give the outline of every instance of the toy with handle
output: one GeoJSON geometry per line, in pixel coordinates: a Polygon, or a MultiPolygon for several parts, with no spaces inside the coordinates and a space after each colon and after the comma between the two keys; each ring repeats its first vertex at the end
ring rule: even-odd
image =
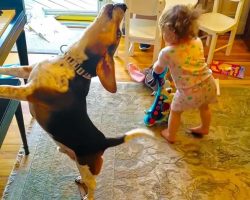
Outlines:
{"type": "Polygon", "coordinates": [[[157,123],[167,122],[168,120],[169,113],[170,109],[170,105],[173,97],[173,92],[172,94],[171,88],[165,88],[162,82],[165,80],[165,76],[167,72],[167,67],[166,70],[160,74],[156,75],[155,73],[154,75],[156,83],[157,85],[158,83],[158,88],[155,94],[155,97],[153,102],[151,106],[148,110],[145,111],[144,121],[145,125],[150,126],[152,126],[156,124],[157,123]]]}

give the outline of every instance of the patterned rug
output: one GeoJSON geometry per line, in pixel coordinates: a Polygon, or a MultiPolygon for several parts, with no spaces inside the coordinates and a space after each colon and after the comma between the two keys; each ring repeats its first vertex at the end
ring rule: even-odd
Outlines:
{"type": "MultiPolygon", "coordinates": [[[[146,139],[139,139],[107,150],[104,155],[104,166],[97,180],[96,200],[213,200],[242,200],[249,199],[250,193],[250,88],[228,87],[222,87],[218,103],[212,107],[213,115],[211,130],[209,135],[202,138],[195,138],[185,132],[185,128],[199,124],[199,115],[194,112],[188,112],[183,115],[181,127],[175,144],[168,144],[159,136],[156,140],[146,139]]],[[[31,153],[27,158],[20,153],[4,195],[4,200],[42,200],[57,199],[80,200],[78,189],[73,180],[78,174],[75,164],[64,155],[58,152],[54,143],[34,120],[28,135],[28,140],[31,153]]],[[[119,83],[117,94],[111,94],[105,91],[99,83],[93,83],[88,98],[88,110],[91,118],[99,129],[103,131],[107,136],[117,136],[135,127],[144,127],[143,120],[144,110],[148,108],[154,99],[150,95],[151,91],[140,84],[128,83],[119,83]]],[[[159,133],[167,125],[159,125],[151,129],[159,133]]]]}

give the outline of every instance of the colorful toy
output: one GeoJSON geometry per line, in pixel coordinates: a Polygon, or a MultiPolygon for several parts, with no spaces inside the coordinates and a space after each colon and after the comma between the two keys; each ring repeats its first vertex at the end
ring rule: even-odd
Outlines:
{"type": "Polygon", "coordinates": [[[139,82],[143,82],[145,78],[145,74],[142,73],[137,66],[132,63],[129,63],[127,67],[129,74],[134,81],[139,82]]]}
{"type": "Polygon", "coordinates": [[[169,113],[172,100],[173,96],[172,89],[171,87],[166,87],[166,85],[170,86],[170,82],[165,80],[165,74],[166,76],[167,71],[167,67],[166,69],[162,74],[156,75],[160,77],[156,77],[154,76],[157,82],[158,88],[155,94],[155,98],[153,102],[153,103],[149,109],[145,111],[144,121],[145,125],[150,126],[152,126],[156,124],[157,123],[167,122],[168,120],[169,113]],[[165,84],[163,85],[160,84],[163,78],[165,81],[165,84]]]}
{"type": "Polygon", "coordinates": [[[210,67],[213,72],[230,76],[238,78],[243,79],[244,77],[245,68],[242,66],[235,64],[228,63],[220,61],[212,61],[211,65],[210,67]]]}

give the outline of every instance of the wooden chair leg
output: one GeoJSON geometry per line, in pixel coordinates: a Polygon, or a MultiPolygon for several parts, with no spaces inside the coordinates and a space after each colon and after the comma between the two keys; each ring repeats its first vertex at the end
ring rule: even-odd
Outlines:
{"type": "Polygon", "coordinates": [[[134,43],[132,42],[130,42],[129,51],[129,56],[133,56],[134,54],[134,43]]]}
{"type": "Polygon", "coordinates": [[[155,42],[154,46],[153,57],[153,64],[158,58],[158,56],[161,49],[161,44],[162,40],[160,39],[159,39],[155,42]]]}
{"type": "Polygon", "coordinates": [[[218,36],[219,35],[215,34],[211,36],[213,37],[212,38],[210,46],[208,55],[207,60],[207,64],[210,65],[212,61],[214,54],[216,46],[218,36]]]}
{"type": "Polygon", "coordinates": [[[21,104],[20,102],[15,113],[16,118],[18,125],[20,133],[22,140],[25,153],[26,156],[27,154],[28,156],[29,152],[26,136],[25,128],[24,123],[22,110],[21,105],[21,104]]]}
{"type": "Polygon", "coordinates": [[[210,35],[207,35],[206,40],[206,46],[209,46],[211,37],[210,35]]]}
{"type": "Polygon", "coordinates": [[[125,35],[125,54],[124,58],[125,68],[127,71],[127,66],[129,62],[129,50],[130,44],[128,36],[125,35]]]}
{"type": "Polygon", "coordinates": [[[226,49],[226,54],[227,56],[230,55],[234,40],[236,33],[236,29],[233,29],[230,34],[230,35],[228,43],[228,47],[226,49]]]}

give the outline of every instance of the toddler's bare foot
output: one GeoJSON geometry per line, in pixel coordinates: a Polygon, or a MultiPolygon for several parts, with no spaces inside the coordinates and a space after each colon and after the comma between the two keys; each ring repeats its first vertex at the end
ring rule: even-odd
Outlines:
{"type": "Polygon", "coordinates": [[[208,135],[209,130],[208,132],[208,130],[203,128],[199,126],[197,127],[187,129],[191,132],[191,133],[201,135],[208,135]]]}
{"type": "Polygon", "coordinates": [[[169,143],[174,143],[176,139],[175,137],[176,136],[172,134],[172,136],[169,132],[168,129],[166,129],[162,131],[161,134],[169,143]]]}

